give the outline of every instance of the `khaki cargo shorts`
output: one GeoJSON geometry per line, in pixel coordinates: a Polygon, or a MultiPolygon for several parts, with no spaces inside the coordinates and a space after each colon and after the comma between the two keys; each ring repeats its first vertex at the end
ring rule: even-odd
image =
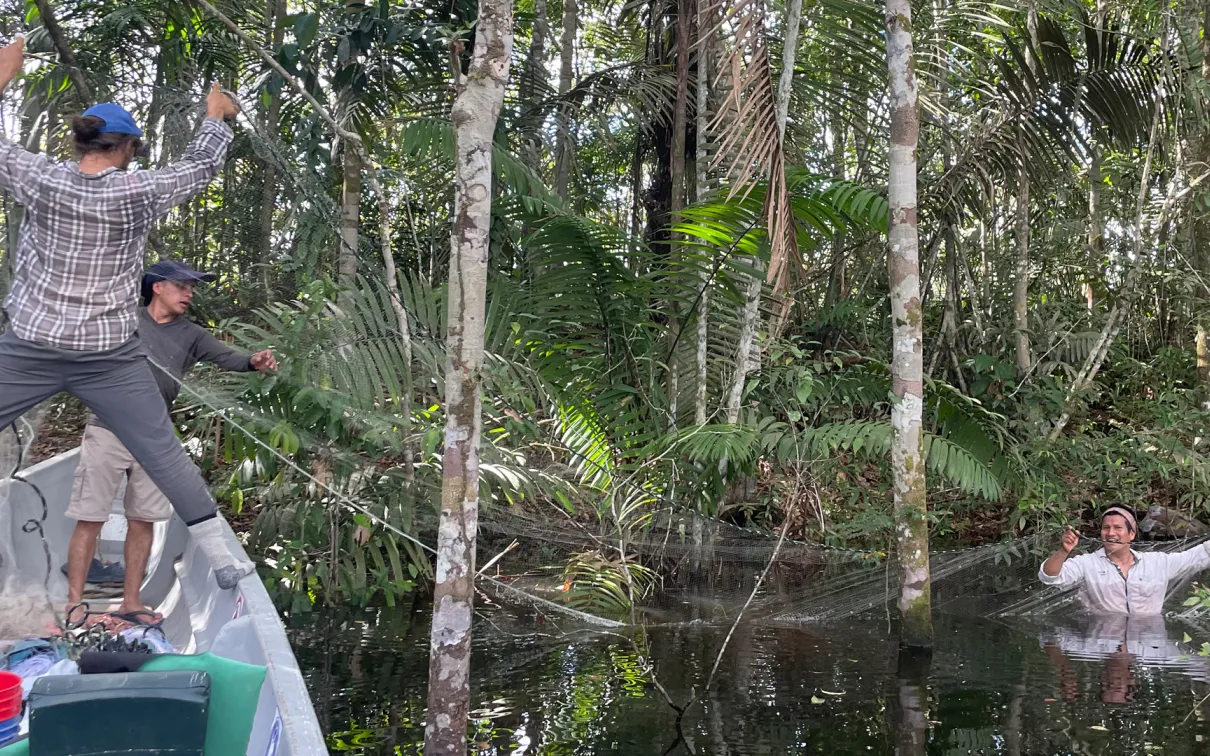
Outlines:
{"type": "Polygon", "coordinates": [[[123,477],[129,474],[124,500],[126,519],[145,522],[159,522],[169,520],[172,514],[171,504],[115,435],[106,429],[90,424],[86,428],[81,445],[71,499],[66,514],[69,519],[88,522],[104,522],[108,520],[123,477]]]}

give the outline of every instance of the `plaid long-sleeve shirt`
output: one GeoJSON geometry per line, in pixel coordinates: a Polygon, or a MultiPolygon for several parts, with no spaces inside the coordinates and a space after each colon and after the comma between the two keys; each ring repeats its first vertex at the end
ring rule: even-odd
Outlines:
{"type": "Polygon", "coordinates": [[[97,174],[85,174],[74,164],[56,164],[43,155],[30,153],[0,136],[0,183],[25,209],[14,262],[12,287],[3,305],[15,335],[21,339],[78,351],[103,351],[122,345],[136,330],[139,284],[146,242],[155,220],[203,189],[220,171],[234,133],[221,119],[206,118],[182,159],[162,169],[127,172],[112,168],[97,174]]]}

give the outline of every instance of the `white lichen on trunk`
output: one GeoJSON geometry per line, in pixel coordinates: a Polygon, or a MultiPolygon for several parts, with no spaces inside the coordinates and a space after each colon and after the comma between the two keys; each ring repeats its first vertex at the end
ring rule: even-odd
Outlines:
{"type": "Polygon", "coordinates": [[[886,7],[887,48],[889,75],[891,138],[889,153],[889,282],[893,334],[892,389],[896,397],[891,416],[892,430],[891,456],[900,579],[899,605],[901,643],[910,646],[928,646],[932,639],[928,540],[922,426],[923,404],[923,340],[917,214],[917,177],[916,154],[919,131],[917,82],[912,64],[911,7],[909,0],[888,0],[886,7]]]}
{"type": "Polygon", "coordinates": [[[470,691],[471,626],[477,519],[485,308],[491,214],[493,137],[504,98],[513,41],[511,0],[480,0],[474,50],[468,73],[460,80],[452,111],[455,139],[455,206],[449,278],[443,478],[430,654],[428,706],[424,753],[465,755],[470,691]]]}

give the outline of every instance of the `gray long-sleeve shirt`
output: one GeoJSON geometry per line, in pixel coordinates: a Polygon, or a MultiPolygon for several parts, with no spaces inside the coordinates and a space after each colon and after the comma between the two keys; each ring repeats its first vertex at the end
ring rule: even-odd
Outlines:
{"type": "MultiPolygon", "coordinates": [[[[182,380],[191,368],[199,362],[209,362],[225,370],[236,372],[250,372],[254,370],[248,354],[228,347],[204,328],[184,318],[179,317],[167,323],[158,323],[149,314],[146,308],[139,307],[137,333],[144,351],[153,362],[169,370],[176,381],[153,364],[152,372],[165,402],[170,410],[179,393],[180,387],[177,380],[182,380]]],[[[89,422],[100,427],[104,427],[94,415],[89,422]]]]}

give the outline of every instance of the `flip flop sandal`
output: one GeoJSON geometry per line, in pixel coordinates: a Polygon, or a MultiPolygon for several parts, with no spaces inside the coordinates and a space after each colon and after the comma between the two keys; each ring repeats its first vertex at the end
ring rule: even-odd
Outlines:
{"type": "Polygon", "coordinates": [[[69,630],[75,630],[83,628],[91,617],[103,616],[106,613],[96,612],[91,612],[88,602],[80,602],[67,609],[64,615],[64,625],[69,630]],[[78,614],[77,610],[81,608],[84,610],[82,617],[75,621],[72,620],[73,615],[78,614]]]}

